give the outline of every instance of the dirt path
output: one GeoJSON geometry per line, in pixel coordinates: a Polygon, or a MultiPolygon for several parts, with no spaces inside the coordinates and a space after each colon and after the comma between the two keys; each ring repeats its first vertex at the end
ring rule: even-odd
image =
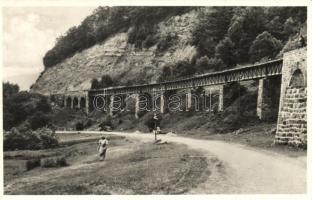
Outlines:
{"type": "MultiPolygon", "coordinates": [[[[292,158],[282,155],[274,153],[262,151],[241,145],[227,143],[220,141],[215,141],[194,139],[176,136],[174,135],[160,135],[159,138],[166,141],[171,142],[183,143],[194,149],[200,150],[209,155],[213,154],[220,160],[225,167],[223,177],[219,174],[214,176],[214,174],[202,185],[190,192],[191,193],[238,193],[261,194],[279,194],[283,193],[287,194],[296,193],[306,193],[306,158],[292,158]]],[[[153,140],[154,136],[151,134],[129,133],[126,136],[148,140],[153,140]]],[[[125,133],[113,133],[111,134],[125,135],[125,133]]]]}

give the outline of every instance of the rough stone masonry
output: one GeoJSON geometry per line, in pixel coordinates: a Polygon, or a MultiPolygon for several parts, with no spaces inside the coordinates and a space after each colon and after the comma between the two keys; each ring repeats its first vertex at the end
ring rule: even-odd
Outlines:
{"type": "Polygon", "coordinates": [[[282,80],[280,102],[276,136],[275,139],[275,143],[280,144],[287,144],[297,146],[301,146],[306,147],[307,143],[307,113],[306,109],[307,105],[307,48],[302,48],[285,53],[283,59],[282,80]]]}

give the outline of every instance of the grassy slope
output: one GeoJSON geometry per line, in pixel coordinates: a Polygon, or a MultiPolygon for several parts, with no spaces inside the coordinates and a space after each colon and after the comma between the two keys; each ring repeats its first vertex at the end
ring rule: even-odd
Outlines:
{"type": "MultiPolygon", "coordinates": [[[[172,144],[160,145],[153,145],[146,143],[139,145],[130,141],[124,140],[124,141],[109,149],[106,162],[98,162],[94,150],[94,142],[89,142],[70,146],[76,151],[64,150],[64,153],[70,154],[67,158],[71,164],[69,167],[50,169],[46,169],[36,168],[13,178],[9,180],[5,178],[5,185],[17,182],[13,187],[4,189],[7,194],[177,194],[186,192],[205,180],[209,174],[206,168],[208,167],[208,160],[198,152],[188,149],[183,145],[172,144]]],[[[5,176],[7,171],[5,168],[5,176]]]]}

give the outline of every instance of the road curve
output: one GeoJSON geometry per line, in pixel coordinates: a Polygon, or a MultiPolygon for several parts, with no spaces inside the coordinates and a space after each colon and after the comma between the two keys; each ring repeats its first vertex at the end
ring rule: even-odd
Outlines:
{"type": "MultiPolygon", "coordinates": [[[[252,194],[302,194],[306,193],[306,158],[291,158],[286,156],[241,145],[212,140],[204,140],[182,137],[174,135],[161,135],[158,137],[164,141],[186,144],[189,147],[217,157],[226,167],[226,179],[220,186],[219,190],[213,191],[204,191],[205,189],[214,188],[211,185],[215,184],[213,180],[208,180],[205,184],[207,186],[201,186],[199,190],[195,190],[196,193],[207,193],[252,194]]],[[[123,133],[115,132],[110,134],[125,135],[143,140],[153,140],[154,138],[153,134],[131,133],[123,133]]],[[[220,181],[219,178],[215,178],[216,182],[220,181]]]]}

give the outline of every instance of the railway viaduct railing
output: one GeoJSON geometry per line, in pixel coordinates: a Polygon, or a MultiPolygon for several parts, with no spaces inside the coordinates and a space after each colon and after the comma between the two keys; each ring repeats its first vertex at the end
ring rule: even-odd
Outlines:
{"type": "Polygon", "coordinates": [[[159,83],[138,85],[130,86],[119,87],[115,87],[99,89],[93,89],[89,90],[90,95],[93,96],[101,94],[109,95],[120,94],[131,94],[149,92],[174,90],[190,88],[213,85],[217,85],[240,81],[250,80],[263,78],[272,76],[281,75],[282,71],[282,59],[278,59],[264,63],[252,65],[244,67],[226,70],[217,72],[198,75],[193,77],[180,80],[176,80],[163,82],[159,83]]]}

